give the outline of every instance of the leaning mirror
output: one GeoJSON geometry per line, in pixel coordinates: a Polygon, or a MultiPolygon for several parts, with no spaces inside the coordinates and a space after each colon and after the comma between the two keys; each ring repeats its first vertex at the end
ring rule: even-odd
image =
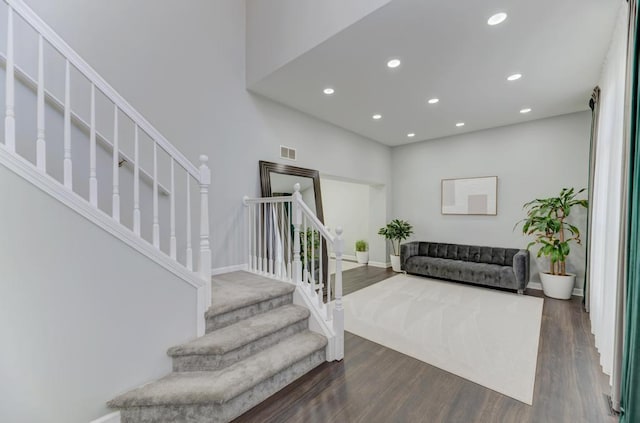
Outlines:
{"type": "MultiPolygon", "coordinates": [[[[295,184],[300,184],[300,193],[304,202],[323,224],[324,222],[319,172],[315,170],[288,165],[264,161],[259,161],[261,190],[262,197],[269,197],[292,196],[295,184]]],[[[318,232],[311,233],[309,228],[308,234],[306,259],[308,263],[309,269],[313,269],[313,276],[309,275],[315,280],[322,280],[323,284],[327,279],[328,259],[326,244],[320,241],[318,232]]],[[[283,207],[279,210],[276,206],[275,210],[268,211],[267,215],[276,223],[287,222],[287,230],[293,232],[291,211],[283,207]]],[[[287,242],[289,236],[281,236],[282,240],[275,243],[273,254],[276,258],[280,256],[287,257],[293,247],[292,243],[287,242]]],[[[303,250],[301,254],[304,268],[305,255],[303,250]]],[[[304,240],[300,248],[305,249],[304,240]]],[[[301,228],[302,233],[305,228],[301,228]]],[[[277,239],[277,234],[273,235],[277,239]]]]}

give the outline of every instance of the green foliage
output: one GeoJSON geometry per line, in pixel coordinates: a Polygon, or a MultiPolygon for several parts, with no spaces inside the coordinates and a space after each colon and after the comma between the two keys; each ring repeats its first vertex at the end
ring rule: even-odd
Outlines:
{"type": "Polygon", "coordinates": [[[368,251],[368,245],[366,241],[362,240],[358,240],[355,244],[355,250],[358,252],[364,252],[368,251]]]}
{"type": "Polygon", "coordinates": [[[384,227],[380,228],[378,234],[383,236],[391,242],[392,247],[394,255],[399,255],[400,249],[400,242],[407,239],[413,232],[412,225],[403,220],[395,219],[390,222],[384,227]]]}
{"type": "MultiPolygon", "coordinates": [[[[300,231],[301,251],[301,256],[306,251],[306,256],[308,262],[312,261],[312,255],[317,260],[320,255],[319,249],[320,241],[320,236],[319,231],[313,230],[311,228],[307,228],[306,233],[304,231],[300,231]],[[306,241],[306,250],[305,249],[305,239],[306,241]]],[[[304,257],[301,258],[304,260],[304,257]]]]}
{"type": "Polygon", "coordinates": [[[588,200],[575,198],[586,189],[582,189],[576,192],[573,188],[563,188],[558,197],[539,199],[526,203],[523,207],[527,212],[527,217],[517,224],[522,223],[522,232],[526,235],[533,236],[534,240],[528,244],[527,250],[536,245],[540,246],[537,253],[537,257],[550,257],[550,273],[556,275],[566,275],[566,259],[570,253],[570,242],[581,243],[579,228],[565,221],[574,207],[588,207],[588,200]]]}

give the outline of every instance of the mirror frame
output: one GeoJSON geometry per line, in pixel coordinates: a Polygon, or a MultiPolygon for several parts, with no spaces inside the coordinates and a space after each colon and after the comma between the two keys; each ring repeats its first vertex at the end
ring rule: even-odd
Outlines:
{"type": "Polygon", "coordinates": [[[324,224],[324,220],[320,184],[320,176],[318,171],[289,165],[264,161],[259,161],[261,188],[261,193],[263,197],[272,197],[271,188],[271,181],[270,176],[271,172],[287,175],[311,178],[313,181],[316,215],[320,221],[324,224]]]}
{"type": "MultiPolygon", "coordinates": [[[[261,193],[263,197],[272,197],[271,188],[271,181],[270,176],[271,172],[286,175],[311,178],[313,181],[316,215],[320,221],[324,224],[324,219],[322,203],[322,199],[320,185],[320,176],[317,170],[308,169],[290,165],[264,161],[260,160],[259,164],[261,188],[261,193]]],[[[323,241],[322,246],[323,265],[322,266],[325,288],[326,294],[326,284],[332,279],[328,273],[328,258],[327,243],[323,241]]]]}

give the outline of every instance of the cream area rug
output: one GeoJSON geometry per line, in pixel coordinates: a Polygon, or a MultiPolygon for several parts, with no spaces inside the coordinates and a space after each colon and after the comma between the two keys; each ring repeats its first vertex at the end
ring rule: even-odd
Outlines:
{"type": "MultiPolygon", "coordinates": [[[[347,261],[343,259],[342,264],[342,270],[343,272],[351,269],[357,268],[363,266],[363,265],[356,262],[347,261]]],[[[336,270],[336,260],[330,257],[329,262],[329,274],[331,275],[335,274],[336,270]]]]}
{"type": "Polygon", "coordinates": [[[416,276],[398,275],[343,297],[345,313],[345,330],[474,382],[525,403],[531,405],[533,397],[543,302],[541,298],[520,295],[490,289],[434,280],[416,276]]]}

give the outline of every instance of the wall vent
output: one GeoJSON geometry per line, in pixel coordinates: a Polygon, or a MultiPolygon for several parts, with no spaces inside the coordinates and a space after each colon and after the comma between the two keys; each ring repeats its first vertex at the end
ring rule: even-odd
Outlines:
{"type": "Polygon", "coordinates": [[[291,160],[296,160],[296,149],[280,145],[280,157],[284,159],[291,160]]]}

